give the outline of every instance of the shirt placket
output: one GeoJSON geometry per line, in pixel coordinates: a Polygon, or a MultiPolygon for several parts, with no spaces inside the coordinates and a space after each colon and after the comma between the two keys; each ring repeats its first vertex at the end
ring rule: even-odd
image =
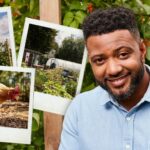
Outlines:
{"type": "Polygon", "coordinates": [[[125,116],[124,126],[123,135],[123,150],[133,150],[133,140],[134,126],[134,121],[135,113],[130,114],[132,113],[127,113],[125,116]]]}

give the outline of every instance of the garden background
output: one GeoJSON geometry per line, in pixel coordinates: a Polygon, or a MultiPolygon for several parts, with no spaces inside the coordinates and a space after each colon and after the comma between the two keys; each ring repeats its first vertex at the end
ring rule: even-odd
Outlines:
{"type": "MultiPolygon", "coordinates": [[[[150,65],[150,1],[148,0],[61,0],[61,20],[62,24],[68,26],[76,28],[81,28],[84,18],[91,13],[94,9],[101,8],[105,8],[115,6],[124,6],[130,8],[136,13],[137,19],[141,34],[141,36],[144,40],[148,50],[146,61],[146,63],[150,65]]],[[[1,7],[6,6],[12,6],[13,23],[15,39],[16,50],[18,54],[18,52],[20,44],[25,17],[31,17],[29,18],[39,19],[39,0],[0,0],[0,5],[1,7]]],[[[0,150],[44,150],[44,131],[43,116],[43,112],[35,110],[34,111],[33,115],[32,138],[32,143],[29,145],[20,144],[0,143],[0,150]]],[[[83,83],[82,92],[93,88],[96,86],[93,75],[91,71],[90,65],[87,63],[84,80],[83,83]]]]}

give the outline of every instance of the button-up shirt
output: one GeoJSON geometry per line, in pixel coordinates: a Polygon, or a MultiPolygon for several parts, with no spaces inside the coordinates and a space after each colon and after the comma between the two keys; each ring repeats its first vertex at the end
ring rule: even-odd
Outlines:
{"type": "Polygon", "coordinates": [[[65,116],[61,138],[61,142],[59,150],[150,150],[150,84],[145,94],[138,104],[128,111],[121,106],[117,103],[113,101],[106,91],[99,87],[98,87],[93,90],[83,93],[79,95],[74,99],[69,107],[65,116]]]}

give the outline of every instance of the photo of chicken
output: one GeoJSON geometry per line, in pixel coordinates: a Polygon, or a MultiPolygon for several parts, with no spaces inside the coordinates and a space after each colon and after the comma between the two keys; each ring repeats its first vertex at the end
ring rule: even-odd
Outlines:
{"type": "Polygon", "coordinates": [[[28,122],[29,108],[30,92],[31,74],[32,73],[26,72],[12,71],[0,70],[0,128],[1,126],[5,127],[20,128],[24,128],[24,129],[28,128],[28,122]]]}
{"type": "Polygon", "coordinates": [[[4,102],[9,100],[10,101],[17,101],[19,98],[20,90],[19,85],[17,85],[14,87],[9,87],[1,83],[0,84],[0,104],[2,104],[4,102]]]}

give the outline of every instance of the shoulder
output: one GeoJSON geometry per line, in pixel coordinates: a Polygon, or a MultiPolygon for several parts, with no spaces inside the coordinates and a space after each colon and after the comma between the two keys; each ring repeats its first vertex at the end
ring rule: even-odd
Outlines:
{"type": "Polygon", "coordinates": [[[85,92],[82,93],[76,96],[73,101],[75,103],[82,103],[80,104],[84,103],[88,104],[90,101],[90,104],[92,100],[92,104],[93,103],[97,102],[95,103],[102,101],[102,99],[104,99],[108,97],[108,95],[107,91],[106,91],[102,88],[99,86],[98,86],[92,90],[85,92]]]}
{"type": "Polygon", "coordinates": [[[96,96],[94,95],[98,93],[103,90],[102,89],[100,86],[97,86],[97,87],[89,91],[84,92],[77,95],[76,97],[79,98],[90,97],[88,96],[92,97],[90,96],[96,96]]]}
{"type": "Polygon", "coordinates": [[[79,94],[73,99],[72,104],[77,103],[81,103],[79,104],[84,103],[88,103],[88,101],[91,101],[92,99],[92,101],[96,99],[98,98],[96,97],[100,97],[99,96],[102,91],[101,86],[100,88],[99,86],[89,91],[84,92],[79,94]]]}
{"type": "Polygon", "coordinates": [[[103,89],[99,86],[97,87],[92,90],[85,92],[82,93],[77,95],[72,101],[68,109],[69,113],[70,111],[79,112],[84,111],[88,109],[90,110],[91,109],[96,107],[94,106],[98,106],[96,105],[103,103],[107,98],[108,100],[108,93],[103,89]]]}

